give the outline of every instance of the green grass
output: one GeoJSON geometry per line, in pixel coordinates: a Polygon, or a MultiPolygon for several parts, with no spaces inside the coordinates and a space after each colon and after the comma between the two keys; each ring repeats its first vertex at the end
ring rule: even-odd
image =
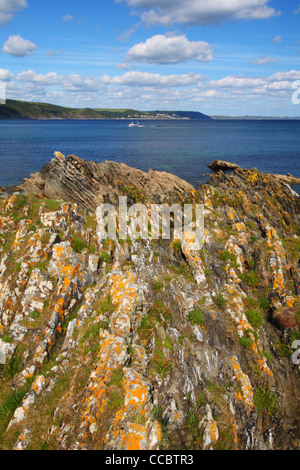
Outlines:
{"type": "Polygon", "coordinates": [[[76,238],[73,238],[71,245],[74,250],[77,253],[81,253],[86,247],[87,249],[87,242],[84,240],[80,238],[74,237],[76,238]]]}
{"type": "Polygon", "coordinates": [[[251,348],[251,347],[253,343],[252,339],[250,337],[246,336],[243,336],[239,338],[239,344],[244,347],[247,348],[251,348]]]}
{"type": "Polygon", "coordinates": [[[115,411],[123,406],[124,400],[124,391],[122,382],[123,378],[123,369],[120,365],[120,367],[116,369],[112,372],[110,380],[107,385],[108,385],[107,401],[106,403],[109,409],[115,411]]]}
{"type": "Polygon", "coordinates": [[[262,326],[263,322],[264,321],[263,316],[259,310],[257,309],[246,310],[245,314],[250,324],[254,329],[258,329],[262,326]]]}
{"type": "Polygon", "coordinates": [[[223,308],[224,306],[225,308],[226,301],[222,294],[220,293],[214,296],[213,297],[213,301],[219,306],[223,308]]]}
{"type": "Polygon", "coordinates": [[[266,413],[272,417],[278,412],[279,406],[279,400],[277,395],[265,385],[255,388],[254,397],[254,403],[257,410],[258,414],[266,413]]]}
{"type": "Polygon", "coordinates": [[[260,278],[259,277],[253,269],[246,274],[238,274],[238,275],[242,281],[247,283],[249,287],[256,287],[258,286],[260,282],[260,278]]]}
{"type": "Polygon", "coordinates": [[[169,360],[165,358],[164,353],[160,350],[156,350],[154,356],[154,358],[150,360],[150,365],[162,378],[166,378],[171,373],[172,369],[172,362],[169,360]]]}
{"type": "Polygon", "coordinates": [[[40,315],[40,312],[36,310],[34,310],[34,311],[30,313],[29,317],[33,319],[37,319],[40,315]]]}
{"type": "Polygon", "coordinates": [[[83,342],[84,341],[88,340],[92,340],[98,337],[99,335],[100,328],[100,324],[92,324],[87,328],[82,337],[83,342]]]}
{"type": "Polygon", "coordinates": [[[236,262],[236,255],[231,253],[227,250],[226,250],[219,252],[219,258],[220,260],[225,261],[229,260],[235,262],[236,262]]]}
{"type": "Polygon", "coordinates": [[[159,323],[164,323],[168,324],[171,322],[172,316],[171,312],[170,311],[161,300],[157,299],[154,303],[149,312],[150,317],[152,318],[159,323]]]}
{"type": "Polygon", "coordinates": [[[99,257],[99,265],[100,267],[103,263],[110,264],[111,264],[112,260],[112,256],[107,252],[102,252],[99,257]]]}
{"type": "Polygon", "coordinates": [[[113,303],[112,297],[111,294],[107,294],[105,298],[100,302],[99,303],[96,309],[97,313],[100,314],[109,313],[109,314],[113,313],[116,309],[117,308],[117,304],[113,303]]]}
{"type": "Polygon", "coordinates": [[[153,286],[154,290],[159,291],[161,291],[162,290],[164,286],[163,282],[159,281],[153,281],[153,286]]]}
{"type": "Polygon", "coordinates": [[[28,196],[24,195],[18,195],[16,198],[14,205],[14,207],[18,210],[23,210],[28,204],[28,196]]]}
{"type": "Polygon", "coordinates": [[[165,110],[151,112],[138,110],[127,108],[112,109],[108,108],[76,108],[64,107],[47,103],[31,102],[12,100],[7,99],[5,106],[0,106],[0,119],[18,119],[22,118],[29,119],[79,119],[83,118],[94,119],[119,119],[123,118],[134,119],[140,119],[144,116],[154,119],[158,117],[158,114],[162,114],[171,115],[175,113],[181,117],[185,117],[193,119],[208,118],[201,113],[195,112],[169,111],[163,111],[165,110]]]}
{"type": "Polygon", "coordinates": [[[205,317],[203,311],[200,309],[192,309],[188,314],[188,318],[191,323],[195,325],[203,325],[205,321],[205,317]]]}
{"type": "Polygon", "coordinates": [[[181,252],[181,242],[180,240],[177,240],[173,241],[172,245],[173,249],[177,252],[181,252]]]}
{"type": "Polygon", "coordinates": [[[4,426],[6,428],[15,411],[20,405],[24,396],[25,396],[28,390],[28,387],[23,387],[20,389],[18,389],[10,394],[8,397],[6,397],[0,407],[0,426],[4,426]]]}
{"type": "Polygon", "coordinates": [[[298,261],[299,257],[300,247],[300,239],[298,238],[287,238],[283,240],[283,245],[285,249],[290,255],[292,259],[298,261]]]}
{"type": "Polygon", "coordinates": [[[61,203],[59,201],[50,199],[45,199],[45,209],[51,211],[55,211],[59,210],[60,206],[61,203]]]}
{"type": "Polygon", "coordinates": [[[158,373],[162,378],[166,378],[171,373],[172,369],[172,361],[168,358],[167,358],[165,354],[164,349],[173,350],[173,344],[171,338],[167,337],[164,343],[158,338],[156,338],[156,346],[154,354],[150,361],[150,369],[158,373]]]}
{"type": "Polygon", "coordinates": [[[161,431],[162,437],[160,445],[160,448],[163,450],[167,448],[169,446],[170,442],[169,437],[168,422],[166,418],[164,416],[164,410],[161,404],[159,404],[154,406],[153,411],[153,418],[159,422],[161,426],[161,431]]]}
{"type": "Polygon", "coordinates": [[[186,264],[184,264],[178,265],[180,266],[170,264],[169,267],[174,273],[178,275],[182,275],[186,280],[190,282],[194,280],[194,279],[191,272],[189,268],[186,264]]]}
{"type": "Polygon", "coordinates": [[[270,306],[270,301],[267,297],[263,297],[259,299],[259,305],[262,310],[267,311],[269,310],[270,306]]]}

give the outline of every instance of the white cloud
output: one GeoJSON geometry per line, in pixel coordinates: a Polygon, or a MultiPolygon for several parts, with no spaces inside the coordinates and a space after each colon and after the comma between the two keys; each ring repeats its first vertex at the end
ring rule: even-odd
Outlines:
{"type": "Polygon", "coordinates": [[[5,25],[10,21],[11,21],[13,17],[16,13],[25,9],[28,5],[26,0],[0,0],[0,27],[1,27],[5,25]]]}
{"type": "Polygon", "coordinates": [[[265,79],[263,78],[254,78],[234,76],[227,76],[222,79],[218,80],[213,80],[208,83],[208,86],[214,88],[236,88],[234,89],[246,88],[251,89],[249,88],[260,86],[264,86],[265,84],[265,79]]]}
{"type": "Polygon", "coordinates": [[[300,71],[292,70],[291,71],[285,72],[278,72],[274,74],[273,74],[268,78],[272,81],[284,81],[289,80],[291,81],[300,80],[300,71]]]}
{"type": "Polygon", "coordinates": [[[4,81],[6,82],[11,81],[14,76],[9,70],[0,68],[0,81],[4,81]]]}
{"type": "Polygon", "coordinates": [[[32,54],[37,47],[34,43],[28,40],[23,38],[18,34],[19,35],[11,35],[8,39],[4,44],[3,49],[4,52],[15,57],[24,57],[28,55],[32,54]]]}
{"type": "Polygon", "coordinates": [[[265,19],[281,14],[269,5],[269,0],[184,0],[114,0],[117,2],[126,1],[130,7],[146,10],[142,15],[142,20],[149,24],[156,24],[170,25],[176,23],[180,23],[186,25],[194,25],[199,24],[203,25],[214,24],[219,24],[228,20],[248,20],[265,19]]]}
{"type": "Polygon", "coordinates": [[[139,61],[148,63],[163,64],[174,64],[191,60],[195,60],[203,62],[213,60],[212,53],[212,47],[207,43],[202,41],[190,42],[185,35],[174,36],[162,35],[156,35],[146,40],[143,44],[142,42],[135,45],[129,50],[126,56],[126,61],[139,61]]]}
{"type": "Polygon", "coordinates": [[[37,73],[33,70],[26,70],[14,76],[9,70],[0,69],[0,80],[6,81],[7,96],[13,99],[21,99],[29,101],[43,101],[67,106],[88,107],[94,107],[101,102],[103,107],[126,107],[138,109],[186,109],[195,110],[210,109],[209,113],[216,114],[213,110],[222,103],[227,111],[231,109],[233,114],[240,114],[242,107],[248,115],[254,104],[261,108],[263,102],[264,109],[277,106],[279,116],[284,106],[288,106],[291,101],[294,80],[300,80],[300,70],[291,70],[287,72],[280,72],[267,76],[259,76],[229,75],[214,81],[205,76],[193,73],[164,75],[156,73],[144,73],[136,71],[127,72],[120,75],[87,76],[78,74],[60,75],[53,72],[43,74],[37,73]]]}
{"type": "Polygon", "coordinates": [[[278,59],[274,58],[260,57],[258,59],[254,60],[250,59],[249,62],[254,65],[260,66],[261,65],[265,65],[278,63],[278,59]]]}
{"type": "Polygon", "coordinates": [[[62,21],[66,22],[71,21],[75,18],[73,17],[75,16],[68,14],[62,17],[62,21]]]}
{"type": "Polygon", "coordinates": [[[280,43],[283,41],[283,37],[280,35],[279,35],[275,37],[272,42],[275,44],[280,43]]]}
{"type": "Polygon", "coordinates": [[[27,7],[28,5],[26,0],[0,0],[0,11],[7,13],[15,12],[23,9],[27,7]]]}
{"type": "Polygon", "coordinates": [[[35,71],[31,70],[27,70],[29,71],[24,71],[20,73],[16,76],[16,79],[20,82],[33,83],[41,85],[46,86],[57,84],[61,82],[61,76],[57,75],[55,72],[51,72],[46,74],[37,74],[35,71]]]}
{"type": "Polygon", "coordinates": [[[160,75],[162,74],[135,71],[131,71],[124,74],[120,76],[108,77],[110,76],[103,76],[102,81],[107,84],[111,84],[124,85],[136,87],[136,86],[143,87],[183,87],[195,85],[204,78],[202,75],[191,73],[186,74],[182,74],[160,75]]]}
{"type": "Polygon", "coordinates": [[[277,81],[268,83],[265,87],[266,89],[271,91],[272,90],[276,91],[285,90],[291,90],[292,88],[292,82],[287,80],[285,81],[277,81]]]}

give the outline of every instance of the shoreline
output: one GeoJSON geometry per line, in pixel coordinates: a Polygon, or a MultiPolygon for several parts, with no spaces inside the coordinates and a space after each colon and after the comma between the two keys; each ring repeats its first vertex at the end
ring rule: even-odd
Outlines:
{"type": "MultiPolygon", "coordinates": [[[[213,175],[222,171],[228,173],[233,172],[237,170],[243,171],[245,170],[238,165],[230,162],[225,161],[215,160],[207,167],[210,168],[211,173],[206,173],[207,179],[206,183],[202,183],[199,181],[195,188],[196,189],[199,184],[208,184],[209,178],[213,175]]],[[[274,177],[277,181],[290,187],[292,192],[296,193],[300,198],[300,178],[293,175],[289,173],[287,175],[268,173],[264,173],[268,176],[274,177]],[[292,189],[298,186],[299,190],[292,189]]],[[[6,197],[6,195],[10,195],[14,193],[20,193],[24,192],[24,186],[22,182],[21,184],[17,185],[12,185],[4,186],[0,187],[0,198],[6,197]]],[[[23,177],[23,182],[27,178],[23,177]]]]}

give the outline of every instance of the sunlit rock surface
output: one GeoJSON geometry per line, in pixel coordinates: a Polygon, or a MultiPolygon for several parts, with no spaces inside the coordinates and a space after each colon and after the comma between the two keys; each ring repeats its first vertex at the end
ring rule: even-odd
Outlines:
{"type": "Polygon", "coordinates": [[[26,193],[16,193],[0,201],[0,445],[1,449],[94,450],[209,450],[298,449],[300,442],[300,388],[297,343],[300,339],[299,252],[299,197],[285,184],[254,169],[217,173],[196,190],[175,176],[152,172],[146,174],[119,164],[106,163],[101,166],[56,153],[54,161],[25,183],[26,193]],[[101,239],[95,211],[99,202],[117,204],[118,196],[128,196],[128,204],[143,203],[150,210],[150,203],[187,204],[204,204],[204,246],[196,252],[190,244],[191,238],[187,232],[182,239],[101,239]]]}

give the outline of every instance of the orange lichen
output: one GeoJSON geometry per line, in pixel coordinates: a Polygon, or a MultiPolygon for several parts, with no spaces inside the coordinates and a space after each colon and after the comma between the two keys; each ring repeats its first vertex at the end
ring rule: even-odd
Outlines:
{"type": "Polygon", "coordinates": [[[242,371],[239,363],[236,357],[234,355],[231,360],[231,364],[234,370],[234,374],[241,388],[241,392],[235,392],[236,398],[238,401],[242,401],[245,405],[248,413],[253,409],[254,405],[253,399],[253,395],[251,383],[249,377],[242,371]]]}

